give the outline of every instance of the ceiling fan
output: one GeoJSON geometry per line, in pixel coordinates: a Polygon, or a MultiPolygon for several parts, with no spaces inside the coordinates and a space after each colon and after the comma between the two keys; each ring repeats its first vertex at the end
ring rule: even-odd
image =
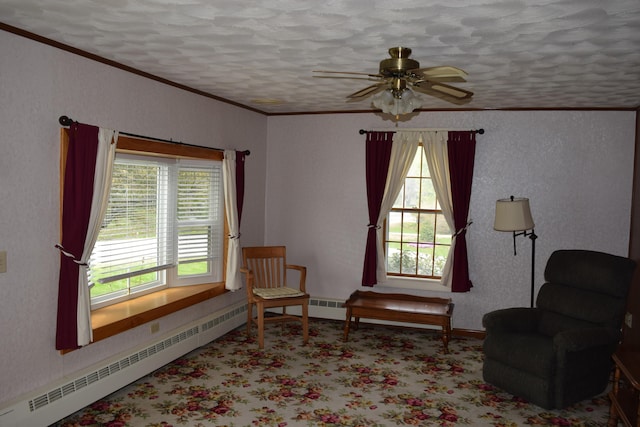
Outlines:
{"type": "Polygon", "coordinates": [[[377,82],[347,96],[348,100],[358,101],[374,95],[373,104],[384,112],[396,115],[409,113],[420,106],[420,100],[414,95],[410,89],[459,105],[465,104],[471,100],[472,92],[446,84],[452,82],[465,82],[466,72],[453,66],[441,66],[421,68],[419,62],[410,58],[411,49],[404,47],[394,47],[388,50],[391,57],[380,61],[379,74],[374,74],[355,72],[329,71],[313,71],[322,74],[313,77],[363,79],[377,82]]]}

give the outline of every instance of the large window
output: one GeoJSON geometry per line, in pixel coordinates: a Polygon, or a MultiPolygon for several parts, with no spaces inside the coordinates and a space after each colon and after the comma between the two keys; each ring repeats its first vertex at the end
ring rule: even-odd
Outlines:
{"type": "Polygon", "coordinates": [[[117,153],[114,167],[109,201],[101,230],[90,260],[90,274],[92,307],[96,308],[172,286],[219,282],[223,280],[224,207],[223,203],[222,166],[221,161],[176,158],[124,153],[117,153]]]}
{"type": "Polygon", "coordinates": [[[417,151],[400,193],[387,217],[385,228],[385,245],[387,264],[387,275],[392,276],[398,276],[439,279],[441,277],[451,244],[451,231],[448,226],[438,203],[422,144],[417,151]]]}

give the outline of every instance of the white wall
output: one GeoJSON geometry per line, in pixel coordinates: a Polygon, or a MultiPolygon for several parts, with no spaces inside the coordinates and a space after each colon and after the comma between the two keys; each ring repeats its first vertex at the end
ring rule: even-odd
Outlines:
{"type": "MultiPolygon", "coordinates": [[[[481,111],[477,112],[423,112],[399,127],[424,128],[485,129],[485,135],[477,135],[477,143],[470,213],[473,224],[468,233],[470,273],[474,286],[470,293],[460,294],[414,292],[421,295],[451,296],[455,304],[453,328],[482,330],[481,315],[496,308],[530,305],[531,240],[518,237],[518,255],[514,258],[512,235],[492,230],[495,201],[511,195],[529,197],[536,227],[536,290],[541,286],[545,262],[553,250],[564,248],[593,249],[626,256],[628,249],[635,128],[635,112],[543,111],[481,111]]],[[[360,286],[368,219],[365,183],[365,136],[358,133],[359,129],[391,129],[394,125],[372,114],[269,117],[268,129],[266,244],[287,244],[289,262],[308,265],[307,286],[313,296],[345,299],[356,289],[371,290],[360,286]]],[[[395,292],[399,290],[377,286],[374,291],[395,292]]]]}
{"type": "MultiPolygon", "coordinates": [[[[59,254],[54,245],[59,242],[59,115],[65,115],[82,122],[135,133],[219,148],[250,149],[252,154],[247,158],[247,193],[243,218],[243,241],[256,244],[262,243],[264,232],[264,193],[267,117],[137,76],[0,30],[0,127],[3,131],[0,135],[0,249],[8,252],[8,271],[0,275],[0,370],[0,403],[49,383],[153,338],[147,326],[143,326],[63,356],[55,350],[56,307],[59,254]]],[[[161,319],[158,336],[230,305],[245,297],[244,291],[207,301],[161,319]]]]}

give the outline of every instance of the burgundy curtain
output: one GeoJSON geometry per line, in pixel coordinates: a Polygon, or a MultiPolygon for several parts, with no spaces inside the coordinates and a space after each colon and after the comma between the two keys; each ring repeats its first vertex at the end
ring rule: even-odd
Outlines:
{"type": "Polygon", "coordinates": [[[450,131],[447,144],[449,161],[451,188],[453,207],[455,228],[457,236],[454,248],[454,256],[452,276],[452,292],[468,292],[473,285],[469,277],[466,236],[466,229],[470,200],[474,165],[475,149],[475,131],[450,131]]]}
{"type": "Polygon", "coordinates": [[[245,152],[241,151],[236,151],[236,199],[238,218],[238,229],[240,229],[241,219],[243,207],[244,194],[245,182],[245,152]]]}
{"type": "Polygon", "coordinates": [[[367,239],[364,262],[362,284],[364,286],[373,286],[378,283],[376,277],[377,263],[377,224],[384,192],[391,154],[392,140],[394,132],[374,132],[370,131],[367,135],[366,148],[366,181],[369,221],[367,239]]]}
{"type": "Polygon", "coordinates": [[[69,130],[69,139],[64,179],[62,215],[62,240],[61,245],[58,302],[56,338],[56,349],[78,349],[77,336],[77,312],[79,267],[78,263],[83,252],[90,216],[94,181],[95,165],[98,148],[98,127],[77,123],[73,123],[69,130]]]}

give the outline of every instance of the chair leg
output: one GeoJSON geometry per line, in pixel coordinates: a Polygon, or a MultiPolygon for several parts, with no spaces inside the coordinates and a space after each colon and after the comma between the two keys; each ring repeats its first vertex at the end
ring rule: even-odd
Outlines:
{"type": "Polygon", "coordinates": [[[251,335],[251,329],[253,318],[253,305],[252,303],[248,303],[248,309],[247,314],[248,312],[247,319],[247,337],[249,338],[251,335]]]}
{"type": "Polygon", "coordinates": [[[308,326],[308,305],[303,303],[302,308],[302,319],[303,339],[303,343],[306,345],[308,342],[309,337],[308,326]]]}
{"type": "Polygon", "coordinates": [[[259,303],[258,302],[257,307],[258,312],[257,314],[258,322],[257,320],[258,326],[258,339],[259,349],[263,349],[264,347],[264,307],[259,303]]]}
{"type": "MultiPolygon", "coordinates": [[[[280,322],[281,324],[281,330],[284,335],[285,327],[286,320],[282,319],[284,320],[280,322]]],[[[286,316],[286,306],[283,306],[282,309],[282,316],[286,316]]]]}

